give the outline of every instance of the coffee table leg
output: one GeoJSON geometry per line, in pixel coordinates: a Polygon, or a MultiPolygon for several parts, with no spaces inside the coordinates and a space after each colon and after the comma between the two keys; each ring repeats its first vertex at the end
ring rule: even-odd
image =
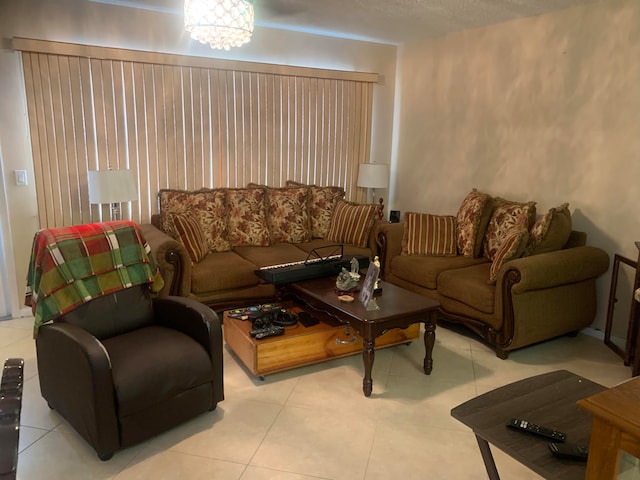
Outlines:
{"type": "Polygon", "coordinates": [[[433,364],[433,360],[432,355],[435,342],[435,334],[436,324],[435,319],[429,319],[425,324],[424,342],[425,346],[425,357],[424,361],[423,366],[424,373],[428,375],[432,372],[433,364]]]}
{"type": "Polygon", "coordinates": [[[375,356],[375,339],[363,339],[363,356],[364,368],[363,391],[365,396],[367,397],[371,396],[373,383],[372,376],[372,369],[375,356]]]}
{"type": "Polygon", "coordinates": [[[500,479],[488,442],[476,434],[476,438],[487,472],[488,476],[490,480],[500,480],[500,479]]]}

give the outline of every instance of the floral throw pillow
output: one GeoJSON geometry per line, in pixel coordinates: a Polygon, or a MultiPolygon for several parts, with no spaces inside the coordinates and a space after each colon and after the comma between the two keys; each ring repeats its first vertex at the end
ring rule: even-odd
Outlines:
{"type": "Polygon", "coordinates": [[[326,240],[353,245],[364,248],[367,247],[370,233],[378,213],[379,205],[371,204],[357,204],[341,200],[336,204],[326,240]]]}
{"type": "Polygon", "coordinates": [[[457,252],[461,255],[468,257],[479,257],[482,251],[483,239],[486,227],[490,217],[492,208],[492,197],[487,194],[480,192],[474,188],[465,198],[461,204],[457,213],[456,220],[456,230],[457,252]]]}
{"type": "Polygon", "coordinates": [[[404,233],[402,247],[402,255],[409,255],[456,256],[456,231],[455,224],[456,218],[452,216],[438,216],[436,215],[407,212],[404,219],[404,233]]]}
{"type": "Polygon", "coordinates": [[[187,213],[197,220],[207,244],[209,251],[217,252],[228,251],[232,248],[229,241],[227,221],[227,196],[226,189],[204,189],[196,191],[190,191],[163,189],[158,192],[162,228],[164,232],[177,239],[181,238],[173,222],[173,215],[187,213]]]}
{"type": "Polygon", "coordinates": [[[262,188],[240,188],[236,189],[227,189],[228,203],[229,227],[229,239],[232,246],[270,246],[271,240],[267,218],[267,210],[266,189],[262,188]]]}
{"type": "Polygon", "coordinates": [[[268,208],[268,220],[271,237],[272,242],[296,243],[305,242],[310,241],[310,221],[308,207],[309,188],[305,187],[298,187],[296,188],[267,188],[268,208]]]}
{"type": "Polygon", "coordinates": [[[517,229],[512,229],[504,240],[496,252],[490,268],[489,281],[490,284],[496,284],[498,274],[501,268],[507,261],[521,257],[527,244],[529,237],[528,230],[524,227],[517,229]]]}
{"type": "MultiPolygon", "coordinates": [[[[311,234],[312,238],[326,238],[330,226],[334,208],[338,201],[344,198],[345,192],[342,187],[333,186],[323,187],[312,185],[308,187],[310,189],[309,206],[309,212],[311,220],[311,234]]],[[[286,187],[298,187],[305,185],[291,180],[286,182],[286,187]]]]}
{"type": "Polygon", "coordinates": [[[525,256],[533,255],[541,253],[545,253],[562,249],[567,242],[570,236],[572,228],[572,221],[568,203],[564,203],[558,207],[552,208],[544,215],[537,220],[530,231],[529,241],[524,253],[525,256]]]}
{"type": "Polygon", "coordinates": [[[519,231],[522,227],[528,231],[535,218],[536,214],[535,202],[520,203],[509,201],[498,197],[494,199],[494,209],[490,220],[486,230],[484,242],[484,257],[493,261],[502,244],[514,230],[519,231]]]}

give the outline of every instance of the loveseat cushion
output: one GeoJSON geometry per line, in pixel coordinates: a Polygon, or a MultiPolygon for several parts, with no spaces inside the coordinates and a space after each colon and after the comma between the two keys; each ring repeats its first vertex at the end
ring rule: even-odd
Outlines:
{"type": "Polygon", "coordinates": [[[457,213],[456,220],[456,230],[457,248],[458,254],[468,257],[480,257],[482,250],[484,233],[492,211],[493,205],[491,196],[481,192],[474,188],[465,198],[461,204],[457,213]]]}
{"type": "Polygon", "coordinates": [[[267,188],[267,203],[268,221],[272,242],[280,242],[295,243],[308,241],[311,237],[310,221],[308,199],[310,191],[307,187],[296,187],[294,188],[267,188]]]}
{"type": "Polygon", "coordinates": [[[229,251],[231,247],[228,236],[227,217],[227,198],[226,189],[204,189],[196,191],[190,191],[163,189],[158,192],[162,230],[176,239],[180,239],[172,220],[173,214],[183,214],[188,213],[197,219],[208,245],[208,250],[216,252],[229,251]]]}
{"type": "MultiPolygon", "coordinates": [[[[433,256],[419,256],[399,255],[392,258],[390,266],[392,274],[401,279],[422,287],[434,290],[439,286],[440,280],[440,276],[445,272],[452,269],[460,269],[481,263],[488,263],[486,259],[466,257],[461,255],[455,257],[433,256]]],[[[484,279],[485,284],[488,278],[488,266],[487,268],[487,275],[484,279]]]]}
{"type": "Polygon", "coordinates": [[[267,246],[271,244],[271,240],[267,217],[267,197],[266,188],[227,188],[228,208],[229,239],[232,247],[243,246],[267,246]]]}
{"type": "Polygon", "coordinates": [[[190,337],[176,330],[159,326],[149,326],[102,341],[111,361],[114,388],[118,393],[118,415],[122,418],[136,413],[185,391],[213,380],[211,361],[205,349],[190,337]],[[166,367],[168,357],[173,367],[169,371],[166,367]],[[143,377],[139,374],[145,372],[143,377]]]}
{"type": "MultiPolygon", "coordinates": [[[[309,213],[311,220],[311,234],[312,238],[325,238],[328,232],[336,203],[345,196],[345,191],[342,187],[334,186],[323,187],[315,185],[309,185],[309,213]]],[[[287,187],[300,187],[305,185],[299,182],[289,180],[285,183],[287,187]]]]}
{"type": "Polygon", "coordinates": [[[510,201],[499,197],[494,198],[494,209],[487,227],[484,240],[484,257],[490,260],[494,259],[503,242],[514,230],[518,231],[522,228],[529,229],[535,221],[536,213],[535,202],[527,202],[523,203],[510,201]]]}
{"type": "Polygon", "coordinates": [[[493,314],[495,309],[495,292],[496,286],[487,282],[491,263],[485,261],[485,263],[469,266],[465,268],[453,269],[442,272],[438,278],[438,286],[437,291],[442,296],[454,299],[474,309],[487,314],[493,314]]]}
{"type": "Polygon", "coordinates": [[[552,208],[545,214],[537,220],[531,229],[529,241],[524,253],[525,256],[551,252],[563,248],[569,239],[572,229],[572,221],[568,203],[564,203],[558,207],[552,208]]]}
{"type": "Polygon", "coordinates": [[[192,267],[191,284],[191,292],[197,295],[201,295],[213,292],[229,290],[254,286],[259,283],[259,279],[254,273],[256,266],[234,252],[219,252],[211,253],[205,257],[202,261],[192,267]]]}
{"type": "Polygon", "coordinates": [[[456,256],[456,217],[450,216],[441,216],[423,213],[407,212],[404,219],[404,229],[402,247],[402,255],[421,255],[456,256]]]}
{"type": "Polygon", "coordinates": [[[341,200],[336,204],[327,236],[327,240],[334,241],[340,243],[351,244],[360,247],[367,247],[370,233],[379,211],[379,205],[373,204],[358,204],[341,200]]]}

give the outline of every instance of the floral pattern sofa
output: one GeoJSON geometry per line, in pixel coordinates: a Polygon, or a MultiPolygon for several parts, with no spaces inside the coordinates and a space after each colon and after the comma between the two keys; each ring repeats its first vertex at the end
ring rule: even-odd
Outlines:
{"type": "Polygon", "coordinates": [[[596,279],[608,270],[609,256],[601,249],[586,245],[586,233],[573,230],[568,204],[559,205],[538,217],[535,202],[513,202],[473,189],[464,199],[456,215],[444,216],[413,212],[406,212],[403,222],[378,226],[378,237],[383,280],[440,301],[440,318],[448,321],[460,323],[474,331],[495,348],[498,357],[506,358],[512,350],[588,327],[594,321],[596,310],[596,279]]]}
{"type": "Polygon", "coordinates": [[[273,301],[276,296],[276,288],[256,275],[255,271],[261,267],[305,260],[313,248],[340,244],[344,246],[344,256],[363,255],[371,258],[379,253],[373,227],[378,221],[379,205],[356,204],[344,200],[345,192],[341,187],[306,185],[290,181],[282,189],[251,184],[244,188],[201,189],[196,191],[162,190],[158,193],[159,214],[154,215],[150,224],[140,225],[166,283],[160,294],[176,295],[195,299],[215,308],[236,307],[262,301],[273,301]]]}

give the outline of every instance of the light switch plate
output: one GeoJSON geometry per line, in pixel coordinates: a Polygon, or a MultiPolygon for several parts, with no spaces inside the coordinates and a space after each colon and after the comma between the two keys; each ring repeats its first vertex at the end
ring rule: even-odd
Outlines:
{"type": "Polygon", "coordinates": [[[15,170],[16,184],[16,185],[20,186],[24,186],[28,185],[27,175],[27,171],[25,170],[15,170]]]}

